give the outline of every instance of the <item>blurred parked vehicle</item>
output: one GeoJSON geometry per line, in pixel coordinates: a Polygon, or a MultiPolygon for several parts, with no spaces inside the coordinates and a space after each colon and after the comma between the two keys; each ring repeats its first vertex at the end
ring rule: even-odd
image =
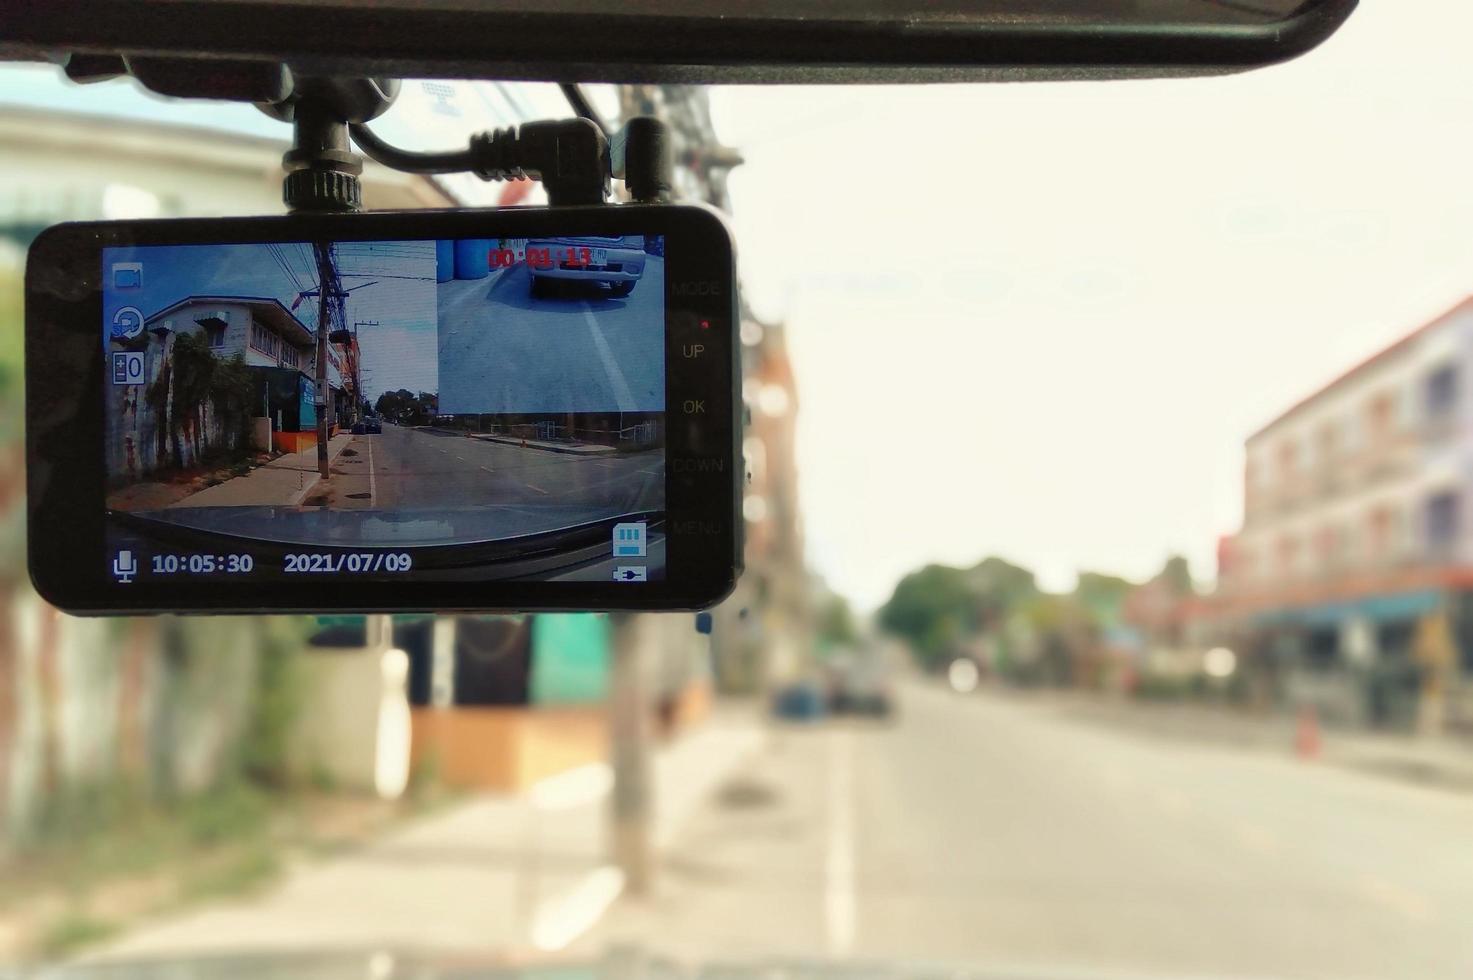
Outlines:
{"type": "Polygon", "coordinates": [[[792,721],[816,721],[825,716],[828,699],[823,685],[813,678],[801,678],[778,688],[773,695],[772,710],[776,718],[792,721]]]}
{"type": "Polygon", "coordinates": [[[893,713],[895,701],[892,671],[878,651],[869,649],[862,649],[832,655],[825,665],[828,707],[832,713],[861,715],[887,719],[893,713]]]}

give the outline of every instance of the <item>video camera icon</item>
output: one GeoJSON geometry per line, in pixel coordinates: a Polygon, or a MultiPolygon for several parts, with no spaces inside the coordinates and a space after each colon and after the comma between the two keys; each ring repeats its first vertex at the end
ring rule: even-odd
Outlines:
{"type": "Polygon", "coordinates": [[[117,290],[141,289],[143,268],[142,264],[138,262],[115,262],[111,266],[113,288],[117,290]]]}

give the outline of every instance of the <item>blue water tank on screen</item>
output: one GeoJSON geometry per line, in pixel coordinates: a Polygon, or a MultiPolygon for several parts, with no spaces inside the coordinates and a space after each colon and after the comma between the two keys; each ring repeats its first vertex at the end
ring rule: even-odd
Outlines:
{"type": "Polygon", "coordinates": [[[472,280],[486,278],[489,273],[489,253],[493,243],[490,239],[467,239],[454,241],[454,256],[455,278],[463,280],[472,280]]]}
{"type": "Polygon", "coordinates": [[[451,240],[436,240],[437,282],[446,282],[455,278],[455,243],[451,240]]]}

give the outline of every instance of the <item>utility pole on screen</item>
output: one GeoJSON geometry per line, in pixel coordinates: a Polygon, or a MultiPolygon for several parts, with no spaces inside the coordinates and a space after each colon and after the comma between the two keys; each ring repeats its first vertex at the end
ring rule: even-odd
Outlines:
{"type": "Polygon", "coordinates": [[[320,477],[325,481],[330,475],[327,408],[328,404],[327,367],[328,334],[330,330],[332,295],[337,292],[336,274],[333,263],[332,244],[327,242],[314,242],[313,246],[319,273],[319,297],[314,380],[314,405],[316,411],[317,458],[320,477]]]}

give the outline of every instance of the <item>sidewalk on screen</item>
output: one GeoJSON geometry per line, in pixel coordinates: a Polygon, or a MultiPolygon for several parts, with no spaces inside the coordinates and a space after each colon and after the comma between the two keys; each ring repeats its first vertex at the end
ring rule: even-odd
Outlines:
{"type": "MultiPolygon", "coordinates": [[[[242,475],[196,492],[170,505],[175,507],[298,506],[320,481],[317,447],[313,445],[301,451],[282,455],[242,475]]],[[[330,439],[328,445],[329,462],[335,461],[354,437],[345,431],[330,439]]]]}

